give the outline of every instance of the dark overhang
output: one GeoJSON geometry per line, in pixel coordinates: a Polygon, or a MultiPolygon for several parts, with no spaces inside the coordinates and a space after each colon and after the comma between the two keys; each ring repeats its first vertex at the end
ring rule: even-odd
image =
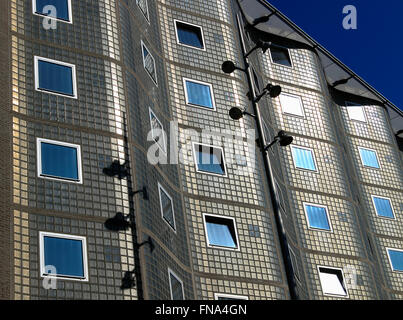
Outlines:
{"type": "Polygon", "coordinates": [[[260,17],[270,15],[269,21],[257,24],[254,28],[270,37],[276,37],[287,41],[295,47],[305,48],[316,52],[322,64],[324,73],[327,81],[330,88],[335,88],[338,92],[342,92],[359,97],[385,107],[389,115],[392,128],[395,134],[403,129],[403,111],[401,110],[366,82],[307,34],[273,6],[263,0],[237,0],[244,16],[248,23],[252,25],[254,20],[260,17]]]}

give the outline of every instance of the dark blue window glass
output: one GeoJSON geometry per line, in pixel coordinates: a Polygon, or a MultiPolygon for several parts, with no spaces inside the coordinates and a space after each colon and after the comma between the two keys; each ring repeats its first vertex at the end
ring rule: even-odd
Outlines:
{"type": "Polygon", "coordinates": [[[85,277],[84,270],[83,243],[81,240],[69,239],[46,236],[44,236],[44,260],[45,266],[50,265],[54,266],[56,269],[57,275],[72,277],[78,277],[82,278],[85,277]]]}
{"type": "Polygon", "coordinates": [[[69,95],[74,96],[73,85],[73,72],[72,67],[62,65],[45,61],[38,59],[38,69],[39,89],[69,95]]]}
{"type": "Polygon", "coordinates": [[[361,148],[359,149],[363,165],[366,166],[376,168],[380,168],[376,154],[376,152],[368,149],[363,149],[361,148]]]}
{"type": "Polygon", "coordinates": [[[403,271],[403,252],[401,251],[394,250],[390,249],[388,249],[388,251],[391,263],[394,271],[403,271]]]}
{"type": "Polygon", "coordinates": [[[48,12],[44,11],[44,7],[48,5],[51,5],[55,7],[57,11],[56,12],[56,18],[61,19],[66,21],[70,21],[69,12],[69,7],[68,0],[36,0],[36,13],[46,15],[50,14],[48,12]]]}
{"type": "Polygon", "coordinates": [[[190,81],[185,79],[187,93],[188,103],[194,105],[206,107],[212,109],[214,108],[214,106],[210,88],[210,86],[203,84],[190,81]]]}
{"type": "Polygon", "coordinates": [[[312,151],[310,150],[305,149],[296,147],[292,147],[292,152],[294,161],[297,168],[300,168],[309,170],[316,171],[316,168],[314,160],[312,151]]]}
{"type": "Polygon", "coordinates": [[[330,225],[328,219],[327,213],[325,208],[316,206],[309,205],[305,205],[306,212],[308,217],[310,227],[317,229],[328,230],[330,231],[330,225]]]}
{"type": "Polygon", "coordinates": [[[204,47],[201,28],[187,24],[179,22],[176,22],[177,31],[178,37],[179,42],[182,44],[187,45],[198,48],[203,49],[204,47]]]}
{"type": "Polygon", "coordinates": [[[376,209],[377,214],[380,216],[390,218],[394,218],[393,210],[391,204],[390,200],[388,199],[376,197],[373,197],[373,201],[376,209]]]}
{"type": "Polygon", "coordinates": [[[226,219],[217,218],[217,217],[206,216],[206,225],[208,236],[208,240],[210,245],[214,246],[218,246],[232,248],[237,248],[236,238],[235,231],[232,220],[226,219]]]}
{"type": "Polygon", "coordinates": [[[225,167],[223,161],[223,157],[221,149],[216,148],[208,146],[199,145],[195,145],[197,167],[199,171],[202,171],[216,174],[225,175],[225,167]]]}
{"type": "Polygon", "coordinates": [[[41,143],[41,171],[42,175],[53,177],[56,177],[74,180],[79,180],[78,165],[78,159],[77,148],[42,142],[41,143]]]}

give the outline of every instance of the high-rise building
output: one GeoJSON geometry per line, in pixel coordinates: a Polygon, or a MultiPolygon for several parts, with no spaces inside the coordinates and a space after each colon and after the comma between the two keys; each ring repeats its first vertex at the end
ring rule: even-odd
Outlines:
{"type": "Polygon", "coordinates": [[[11,0],[0,2],[0,110],[1,114],[0,299],[239,299],[260,300],[283,299],[403,299],[403,227],[402,112],[268,3],[258,0],[11,0]],[[292,144],[280,143],[281,131],[293,138],[292,144]]]}

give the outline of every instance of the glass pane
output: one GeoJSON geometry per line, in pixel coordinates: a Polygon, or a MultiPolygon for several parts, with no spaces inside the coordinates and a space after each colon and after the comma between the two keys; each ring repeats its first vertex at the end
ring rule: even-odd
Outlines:
{"type": "Polygon", "coordinates": [[[45,90],[70,95],[74,95],[73,88],[73,80],[72,67],[61,65],[55,63],[51,63],[46,61],[38,60],[38,68],[39,76],[38,74],[39,82],[39,88],[45,90]]]}
{"type": "Polygon", "coordinates": [[[211,95],[210,86],[202,84],[189,81],[186,80],[186,86],[188,101],[188,103],[213,109],[214,108],[212,99],[211,95]]]}
{"type": "Polygon", "coordinates": [[[280,94],[280,102],[282,107],[282,111],[285,113],[293,114],[295,115],[304,116],[303,109],[300,98],[284,94],[280,94]]]}
{"type": "Polygon", "coordinates": [[[191,46],[199,48],[204,48],[201,30],[199,27],[194,26],[178,22],[176,22],[178,37],[180,43],[191,46]]]}
{"type": "Polygon", "coordinates": [[[165,151],[166,150],[165,145],[163,128],[162,125],[153,113],[151,111],[150,115],[152,132],[152,136],[155,142],[157,142],[160,147],[165,151]]]}
{"type": "Polygon", "coordinates": [[[182,284],[181,283],[174,275],[170,273],[171,285],[172,296],[172,300],[184,300],[182,288],[182,284]]]}
{"type": "Polygon", "coordinates": [[[212,173],[224,175],[225,173],[221,149],[216,149],[212,147],[200,146],[196,145],[196,159],[198,170],[212,173]]]}
{"type": "Polygon", "coordinates": [[[162,210],[163,216],[168,223],[175,229],[172,202],[170,198],[167,195],[161,188],[160,190],[160,194],[162,210]]]}
{"type": "Polygon", "coordinates": [[[84,277],[84,270],[83,253],[82,242],[81,240],[58,238],[54,237],[44,236],[44,261],[45,265],[53,265],[56,269],[58,275],[77,277],[84,277]]]}
{"type": "Polygon", "coordinates": [[[270,50],[273,62],[279,64],[290,67],[292,66],[291,61],[288,50],[284,48],[278,48],[272,47],[274,48],[270,48],[270,50]]]}
{"type": "Polygon", "coordinates": [[[391,218],[394,218],[394,216],[391,204],[389,199],[379,198],[375,197],[373,198],[377,214],[380,216],[391,218]]]}
{"type": "Polygon", "coordinates": [[[316,168],[315,163],[313,157],[312,151],[295,147],[292,147],[292,153],[293,157],[296,167],[309,170],[316,171],[316,168]]]}
{"type": "Polygon", "coordinates": [[[320,274],[320,279],[323,291],[326,294],[339,295],[343,296],[347,295],[347,293],[343,285],[342,280],[341,271],[337,270],[329,270],[329,272],[325,271],[321,271],[320,274]]]}
{"type": "Polygon", "coordinates": [[[41,152],[42,174],[48,176],[64,178],[75,180],[79,180],[78,172],[77,149],[73,147],[69,147],[65,146],[42,142],[41,143],[41,152]]]}
{"type": "Polygon", "coordinates": [[[359,105],[355,105],[351,103],[346,103],[347,107],[348,114],[350,119],[359,121],[366,122],[366,120],[363,107],[359,105]]]}
{"type": "Polygon", "coordinates": [[[206,221],[206,225],[208,236],[208,240],[210,245],[222,246],[223,247],[237,248],[236,241],[230,231],[230,226],[233,222],[230,220],[220,223],[218,222],[206,221]]]}
{"type": "Polygon", "coordinates": [[[379,165],[377,157],[375,152],[371,150],[365,149],[359,149],[363,165],[366,166],[377,168],[379,168],[379,165]]]}
{"type": "Polygon", "coordinates": [[[392,250],[388,250],[389,256],[392,264],[393,270],[398,271],[403,271],[403,252],[401,251],[392,250]]]}
{"type": "Polygon", "coordinates": [[[60,19],[68,21],[70,20],[69,15],[68,1],[66,0],[36,0],[36,13],[41,14],[45,14],[47,16],[48,12],[43,13],[43,8],[48,5],[51,5],[55,7],[57,11],[56,14],[57,18],[60,19]]]}
{"type": "Polygon", "coordinates": [[[146,18],[147,18],[148,21],[149,18],[148,13],[147,0],[136,0],[137,4],[146,18]]]}
{"type": "Polygon", "coordinates": [[[330,230],[330,226],[327,215],[326,209],[322,207],[320,207],[309,205],[305,205],[310,227],[315,228],[327,230],[330,230]]]}
{"type": "Polygon", "coordinates": [[[143,52],[144,66],[147,71],[155,82],[156,82],[156,77],[155,64],[154,59],[145,47],[143,45],[143,52]]]}

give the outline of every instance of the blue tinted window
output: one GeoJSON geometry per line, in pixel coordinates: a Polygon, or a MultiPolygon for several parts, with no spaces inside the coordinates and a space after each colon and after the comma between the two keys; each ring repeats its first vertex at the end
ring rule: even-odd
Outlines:
{"type": "Polygon", "coordinates": [[[292,153],[295,164],[295,167],[309,170],[316,171],[316,168],[314,160],[312,151],[310,150],[305,149],[296,147],[292,147],[292,153]]]}
{"type": "Polygon", "coordinates": [[[393,269],[393,270],[398,271],[403,271],[403,252],[401,251],[394,250],[390,249],[388,249],[388,253],[390,258],[393,269]]]}
{"type": "Polygon", "coordinates": [[[214,107],[211,91],[210,86],[204,84],[193,82],[185,79],[187,95],[188,103],[194,105],[201,106],[213,109],[214,107]]]}
{"type": "Polygon", "coordinates": [[[208,172],[218,174],[225,175],[225,170],[222,153],[221,149],[208,146],[199,145],[195,145],[196,159],[197,167],[199,171],[208,172]]]}
{"type": "Polygon", "coordinates": [[[56,10],[56,17],[63,20],[70,21],[69,12],[69,7],[68,0],[36,0],[36,13],[41,14],[47,15],[50,14],[42,9],[46,6],[49,5],[55,6],[56,10]]]}
{"type": "Polygon", "coordinates": [[[328,219],[327,212],[325,208],[311,205],[305,205],[305,208],[309,223],[309,226],[312,228],[327,230],[330,230],[330,225],[328,219]]]}
{"type": "Polygon", "coordinates": [[[201,28],[199,27],[183,23],[177,21],[176,24],[177,29],[178,39],[181,44],[183,44],[203,49],[204,48],[201,28]]]}
{"type": "Polygon", "coordinates": [[[393,210],[391,204],[390,200],[388,199],[376,197],[373,197],[373,201],[378,215],[381,216],[389,218],[394,218],[393,210]]]}
{"type": "Polygon", "coordinates": [[[361,148],[359,149],[363,165],[366,166],[376,168],[380,168],[376,154],[376,152],[368,149],[363,149],[361,148]]]}
{"type": "Polygon", "coordinates": [[[51,265],[55,267],[58,275],[74,277],[85,277],[84,271],[83,242],[80,240],[60,238],[48,236],[44,236],[43,242],[44,248],[44,266],[51,265]]]}
{"type": "Polygon", "coordinates": [[[39,89],[74,96],[73,81],[73,72],[72,67],[49,62],[38,59],[38,69],[39,89]]]}
{"type": "Polygon", "coordinates": [[[232,220],[228,219],[217,218],[217,217],[206,216],[206,227],[208,235],[208,240],[210,245],[215,246],[227,247],[232,248],[237,248],[236,238],[235,231],[232,220]]]}
{"type": "Polygon", "coordinates": [[[63,178],[68,179],[75,180],[79,181],[78,164],[78,159],[77,148],[54,144],[49,143],[41,142],[41,174],[46,176],[63,178]]]}

